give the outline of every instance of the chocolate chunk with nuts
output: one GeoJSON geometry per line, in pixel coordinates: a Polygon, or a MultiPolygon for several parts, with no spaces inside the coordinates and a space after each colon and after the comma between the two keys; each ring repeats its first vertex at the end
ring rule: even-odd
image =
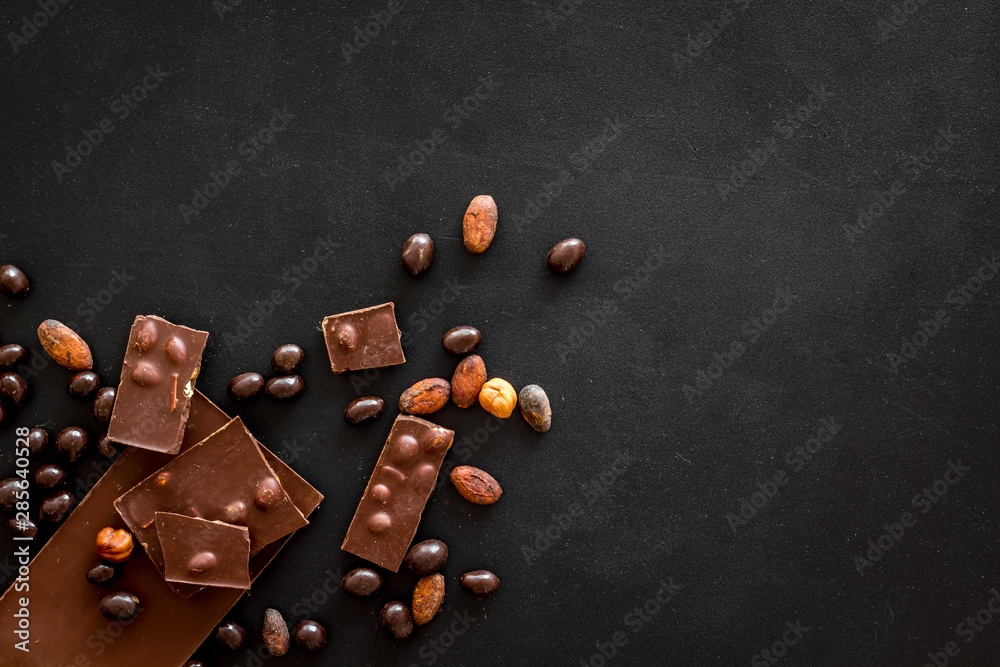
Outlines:
{"type": "Polygon", "coordinates": [[[481,505],[488,505],[497,502],[502,494],[502,490],[499,484],[491,475],[480,469],[470,466],[458,466],[450,473],[450,479],[458,491],[466,500],[481,505]]]}
{"type": "Polygon", "coordinates": [[[547,395],[541,387],[533,384],[523,387],[518,396],[518,403],[521,414],[534,430],[544,433],[551,428],[551,408],[547,395]]]}
{"type": "Polygon", "coordinates": [[[481,254],[489,247],[494,237],[497,227],[498,213],[496,203],[490,195],[478,195],[471,202],[463,218],[463,240],[466,248],[470,253],[481,254]]]}
{"type": "Polygon", "coordinates": [[[445,579],[439,572],[422,577],[416,584],[413,595],[412,608],[413,622],[418,625],[423,625],[427,623],[440,611],[445,595],[445,579]]]}
{"type": "Polygon", "coordinates": [[[398,406],[401,412],[417,415],[426,415],[437,411],[444,407],[451,395],[451,386],[448,381],[440,378],[429,378],[416,383],[406,390],[400,397],[398,406]]]}
{"type": "Polygon", "coordinates": [[[290,644],[289,632],[285,620],[279,611],[270,607],[265,613],[263,628],[263,638],[266,646],[271,655],[278,657],[282,656],[288,651],[290,644]]]}
{"type": "Polygon", "coordinates": [[[93,359],[89,346],[75,331],[58,321],[50,319],[44,321],[38,328],[38,337],[44,351],[54,360],[62,366],[72,370],[91,370],[93,366],[93,359]]]}

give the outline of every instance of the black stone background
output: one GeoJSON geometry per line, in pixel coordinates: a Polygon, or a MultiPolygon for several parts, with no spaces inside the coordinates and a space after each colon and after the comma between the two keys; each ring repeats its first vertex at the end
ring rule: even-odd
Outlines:
{"type": "MultiPolygon", "coordinates": [[[[783,639],[787,622],[808,628],[778,665],[917,665],[955,641],[949,664],[992,665],[1000,658],[1000,623],[995,618],[970,637],[962,620],[983,608],[1000,582],[998,555],[996,281],[987,281],[960,309],[954,291],[997,254],[997,8],[989,1],[670,2],[408,2],[347,61],[343,50],[387,3],[242,1],[222,14],[208,0],[184,3],[70,2],[15,51],[8,33],[1,48],[0,260],[23,267],[33,284],[27,300],[0,299],[2,340],[39,348],[33,331],[45,317],[74,322],[90,344],[102,379],[115,382],[133,316],[152,313],[211,332],[198,386],[321,489],[327,499],[231,615],[258,635],[264,608],[277,606],[293,621],[312,616],[330,628],[330,644],[316,656],[297,648],[274,664],[635,665],[770,664],[759,651],[783,639]],[[469,462],[493,473],[506,491],[494,507],[471,506],[446,481],[429,503],[416,538],[440,537],[450,545],[446,609],[405,644],[394,642],[376,627],[377,611],[389,599],[406,599],[416,578],[402,571],[370,600],[335,592],[311,611],[301,603],[362,561],[338,549],[396,411],[359,430],[345,425],[340,411],[358,392],[382,395],[392,407],[404,388],[427,376],[450,377],[457,360],[440,349],[439,336],[458,323],[478,326],[489,374],[545,387],[554,407],[553,430],[538,436],[517,415],[488,435],[486,412],[450,406],[434,417],[459,433],[447,465],[469,462]],[[323,316],[391,300],[396,304],[408,361],[355,388],[365,375],[333,376],[317,325],[323,316]],[[235,373],[267,370],[271,351],[287,341],[306,348],[306,393],[290,404],[235,404],[224,391],[235,373]],[[483,256],[469,255],[459,240],[464,207],[478,193],[492,193],[502,211],[495,242],[483,256]],[[407,236],[423,230],[437,241],[434,266],[419,280],[402,273],[397,256],[407,236]],[[545,270],[546,250],[569,235],[585,239],[589,253],[576,273],[562,278],[545,270]],[[52,166],[107,116],[116,128],[61,182],[52,166]],[[199,214],[184,216],[179,209],[230,159],[242,170],[199,214]],[[124,120],[109,105],[141,82],[148,65],[170,73],[124,120]],[[837,420],[843,428],[797,471],[785,456],[815,434],[822,418],[837,420]],[[504,582],[494,597],[476,601],[457,585],[461,572],[491,568],[504,582]],[[916,520],[861,576],[856,561],[907,510],[916,520]],[[251,162],[239,148],[285,106],[295,116],[251,162]],[[728,519],[780,470],[786,482],[735,533],[728,519]],[[893,371],[890,358],[941,308],[948,322],[893,371]],[[949,470],[949,460],[969,468],[925,513],[913,501],[949,470]],[[446,138],[399,184],[384,178],[436,131],[446,138]],[[490,77],[496,85],[458,124],[444,115],[490,77]],[[847,230],[900,179],[891,205],[851,240],[847,230]],[[633,611],[655,595],[662,579],[681,587],[673,599],[642,619],[633,611]],[[756,324],[784,288],[799,296],[762,334],[756,324]],[[97,313],[86,311],[117,272],[134,278],[97,313]],[[239,329],[276,289],[285,301],[247,335],[239,329]],[[940,131],[954,138],[919,171],[909,163],[934,145],[940,131]],[[308,267],[321,241],[333,249],[296,288],[293,270],[308,267]],[[591,483],[625,454],[631,458],[600,492],[591,483]],[[712,356],[726,357],[735,340],[745,351],[721,373],[712,356]],[[448,635],[455,611],[474,620],[460,637],[448,635]],[[826,87],[820,109],[798,111],[826,87]]],[[[14,425],[100,429],[63,390],[69,373],[51,363],[31,379],[31,403],[1,430],[0,473],[13,472],[14,425]]],[[[14,0],[1,9],[3,32],[17,31],[36,3],[14,0]]],[[[198,653],[210,665],[256,664],[208,643],[198,653]]],[[[100,462],[95,454],[75,467],[82,479],[100,462]]]]}

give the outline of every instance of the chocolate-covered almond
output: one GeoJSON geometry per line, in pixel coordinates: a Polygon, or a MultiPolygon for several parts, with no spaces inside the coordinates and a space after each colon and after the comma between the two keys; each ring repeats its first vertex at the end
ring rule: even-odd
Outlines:
{"type": "Polygon", "coordinates": [[[344,591],[350,594],[360,597],[365,597],[371,595],[379,590],[382,585],[382,578],[377,572],[368,568],[356,568],[345,575],[342,580],[341,585],[344,591]]]}
{"type": "Polygon", "coordinates": [[[240,649],[243,645],[247,636],[246,630],[240,625],[232,621],[228,621],[218,626],[215,635],[217,640],[224,646],[229,649],[234,651],[240,649]]]}
{"type": "Polygon", "coordinates": [[[0,347],[0,369],[4,369],[13,367],[21,361],[25,357],[26,353],[25,348],[17,344],[7,344],[0,347]]]}
{"type": "Polygon", "coordinates": [[[396,601],[392,601],[385,604],[381,610],[379,618],[380,624],[384,627],[398,640],[403,640],[409,638],[413,631],[413,622],[408,608],[403,603],[396,601]]]}
{"type": "Polygon", "coordinates": [[[259,394],[263,388],[265,383],[264,379],[260,374],[253,372],[248,372],[237,376],[232,379],[228,386],[228,391],[231,396],[238,400],[246,400],[259,394]]]}
{"type": "Polygon", "coordinates": [[[67,390],[70,396],[81,399],[88,398],[97,391],[100,386],[100,379],[93,371],[81,371],[72,376],[68,384],[67,390]]]}
{"type": "Polygon", "coordinates": [[[568,238],[556,244],[548,253],[547,260],[548,267],[553,271],[558,273],[565,274],[572,272],[580,263],[584,257],[586,250],[585,244],[579,238],[568,238]]]}
{"type": "Polygon", "coordinates": [[[351,425],[357,426],[373,420],[377,418],[384,412],[385,404],[383,400],[377,396],[364,396],[351,401],[345,409],[344,413],[345,419],[351,425]]]}
{"type": "Polygon", "coordinates": [[[12,296],[25,296],[29,290],[29,283],[27,278],[23,272],[15,266],[9,264],[0,266],[0,291],[12,296]]]}
{"type": "Polygon", "coordinates": [[[106,585],[112,583],[118,579],[124,571],[124,566],[121,564],[110,563],[101,561],[89,569],[86,574],[86,578],[88,582],[94,585],[106,585]]]}
{"type": "Polygon", "coordinates": [[[27,488],[27,481],[14,477],[3,479],[0,483],[0,510],[5,511],[13,511],[21,491],[27,488]]]}
{"type": "Polygon", "coordinates": [[[110,419],[114,405],[116,396],[116,388],[108,386],[100,388],[97,393],[91,407],[91,413],[95,420],[101,423],[107,423],[110,419]]]}
{"type": "Polygon", "coordinates": [[[48,431],[43,428],[37,427],[30,430],[27,437],[29,454],[34,455],[40,454],[46,450],[48,445],[49,437],[48,431]]]}
{"type": "Polygon", "coordinates": [[[72,508],[74,500],[73,496],[67,491],[62,491],[45,498],[42,502],[40,509],[40,516],[41,520],[51,523],[58,524],[62,523],[72,508]]]}
{"type": "Polygon", "coordinates": [[[304,389],[304,381],[302,377],[298,375],[288,375],[271,378],[265,385],[264,392],[268,397],[279,400],[289,400],[299,395],[304,389]]]}
{"type": "Polygon", "coordinates": [[[38,535],[39,529],[38,524],[32,520],[21,517],[11,517],[8,521],[9,529],[17,535],[27,538],[32,539],[38,535]]]}
{"type": "Polygon", "coordinates": [[[494,592],[499,588],[500,582],[498,576],[487,570],[475,570],[463,574],[461,578],[461,584],[465,589],[474,594],[482,596],[490,594],[494,592]]]}
{"type": "Polygon", "coordinates": [[[430,236],[424,233],[419,233],[411,236],[404,245],[401,254],[401,262],[404,269],[409,275],[416,277],[428,269],[433,259],[434,253],[434,243],[430,236]]]}
{"type": "Polygon", "coordinates": [[[54,464],[47,464],[37,468],[34,472],[34,482],[40,487],[47,490],[56,488],[66,482],[67,475],[66,471],[59,466],[54,464]]]}
{"type": "Polygon", "coordinates": [[[422,576],[436,572],[445,564],[448,556],[448,547],[443,541],[435,539],[429,539],[413,545],[405,556],[405,563],[415,574],[422,576]]]}
{"type": "Polygon", "coordinates": [[[458,354],[462,355],[471,353],[478,347],[482,340],[482,333],[477,329],[470,326],[459,326],[451,329],[444,334],[442,338],[442,344],[445,350],[453,354],[458,354]]]}
{"type": "Polygon", "coordinates": [[[23,405],[27,398],[28,387],[22,376],[17,373],[10,371],[0,373],[0,394],[8,399],[13,405],[18,406],[23,405]]]}
{"type": "Polygon", "coordinates": [[[89,441],[88,435],[84,429],[74,426],[63,429],[56,437],[56,446],[59,452],[65,455],[70,462],[75,462],[80,458],[89,441]]]}
{"type": "Polygon", "coordinates": [[[122,591],[105,596],[101,601],[99,607],[102,614],[107,618],[120,621],[132,619],[139,612],[139,600],[134,594],[124,591],[122,591]]]}
{"type": "Polygon", "coordinates": [[[296,372],[301,365],[304,359],[304,351],[300,346],[293,344],[285,344],[277,348],[273,354],[271,361],[272,367],[276,372],[284,374],[291,374],[296,372]]]}

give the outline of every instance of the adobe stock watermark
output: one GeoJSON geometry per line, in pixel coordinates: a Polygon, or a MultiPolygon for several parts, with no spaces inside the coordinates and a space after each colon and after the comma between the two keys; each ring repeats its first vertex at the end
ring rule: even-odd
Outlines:
{"type": "Polygon", "coordinates": [[[775,641],[767,648],[763,649],[754,655],[750,661],[751,667],[766,667],[777,664],[784,656],[788,655],[789,648],[797,644],[811,627],[802,625],[801,620],[797,619],[794,623],[790,621],[786,621],[784,631],[779,639],[775,641]]]}
{"type": "Polygon", "coordinates": [[[770,478],[763,482],[757,481],[757,490],[751,493],[749,498],[744,497],[738,498],[737,513],[726,513],[725,520],[735,535],[739,526],[745,526],[757,516],[777,495],[781,487],[786,486],[793,476],[803,471],[819,452],[836,437],[843,427],[836,418],[825,418],[820,420],[820,425],[813,436],[805,440],[803,444],[787,451],[783,457],[788,469],[781,468],[775,471],[770,478]]]}
{"type": "Polygon", "coordinates": [[[548,23],[550,28],[554,29],[567,20],[575,15],[577,10],[586,0],[560,0],[546,6],[542,16],[548,23]]]}
{"type": "Polygon", "coordinates": [[[803,293],[801,288],[784,287],[778,289],[771,306],[765,309],[758,315],[744,321],[739,328],[741,336],[733,339],[726,350],[713,353],[713,361],[704,369],[700,369],[695,372],[694,384],[684,384],[682,390],[689,404],[693,404],[696,398],[703,397],[744,354],[747,350],[773,328],[780,316],[789,310],[793,304],[799,301],[803,293]]]}
{"type": "Polygon", "coordinates": [[[223,339],[228,351],[232,354],[238,345],[244,345],[274,314],[278,308],[289,300],[315,274],[319,267],[331,257],[339,244],[333,242],[333,234],[328,234],[326,238],[318,238],[311,252],[298,262],[283,269],[280,278],[281,283],[289,287],[272,289],[265,299],[251,306],[247,314],[238,316],[234,332],[223,332],[223,339]]]}
{"type": "Polygon", "coordinates": [[[358,55],[370,45],[389,25],[395,16],[402,12],[404,5],[398,0],[389,0],[384,10],[374,10],[363,20],[363,28],[361,23],[354,26],[353,37],[348,40],[341,40],[340,49],[346,64],[350,64],[352,59],[358,55]]]}
{"type": "Polygon", "coordinates": [[[23,15],[21,24],[17,31],[9,31],[7,36],[12,49],[15,54],[31,40],[38,35],[40,30],[48,25],[50,20],[55,17],[70,0],[40,0],[36,3],[40,10],[29,15],[23,15]]]}
{"type": "Polygon", "coordinates": [[[93,153],[116,128],[114,118],[123,123],[152,92],[157,89],[170,72],[161,70],[159,64],[153,67],[146,66],[146,74],[138,84],[109,103],[108,108],[112,115],[105,116],[94,123],[92,129],[81,128],[80,133],[84,136],[73,146],[65,146],[66,152],[63,162],[53,159],[51,165],[57,181],[61,184],[65,175],[70,174],[83,163],[84,159],[93,153]]]}
{"type": "Polygon", "coordinates": [[[189,203],[180,203],[177,210],[185,223],[198,216],[215,199],[226,189],[233,179],[241,175],[244,167],[250,164],[271,145],[279,134],[287,130],[290,121],[298,115],[289,112],[287,103],[281,110],[275,108],[268,124],[240,143],[237,149],[237,157],[226,161],[218,170],[211,170],[205,183],[193,189],[193,196],[189,203]]]}
{"type": "MultiPolygon", "coordinates": [[[[954,631],[958,638],[966,644],[970,643],[984,631],[1000,613],[1000,592],[995,588],[990,588],[991,596],[983,606],[973,614],[969,614],[955,626],[954,631]]],[[[931,651],[927,653],[928,661],[924,663],[922,667],[947,667],[955,657],[961,653],[961,647],[957,641],[949,640],[943,644],[940,651],[931,651]]]]}
{"type": "MultiPolygon", "coordinates": [[[[871,569],[884,558],[885,554],[899,544],[908,531],[913,529],[917,524],[919,516],[907,510],[901,513],[898,521],[884,523],[879,535],[874,539],[867,539],[868,548],[863,555],[852,555],[851,559],[860,576],[864,577],[866,569],[871,569]]],[[[962,465],[961,459],[957,457],[954,461],[948,460],[948,467],[941,476],[912,497],[911,504],[921,515],[925,515],[944,498],[953,487],[971,471],[970,467],[962,465]]]]}
{"type": "Polygon", "coordinates": [[[213,0],[212,7],[216,13],[221,22],[227,14],[231,13],[244,4],[245,0],[213,0]]]}
{"type": "Polygon", "coordinates": [[[450,138],[450,133],[455,132],[478,111],[482,104],[493,96],[500,84],[491,73],[486,77],[478,77],[479,85],[468,95],[453,103],[443,114],[443,125],[433,129],[426,138],[415,140],[413,149],[406,153],[398,154],[396,168],[386,168],[383,173],[383,179],[391,192],[413,175],[450,138]]]}
{"type": "Polygon", "coordinates": [[[621,628],[610,635],[607,641],[597,641],[596,649],[587,658],[581,658],[579,663],[580,667],[604,667],[617,656],[620,650],[629,644],[630,638],[625,630],[630,630],[634,636],[639,634],[676,596],[683,588],[675,583],[673,577],[661,578],[657,581],[658,589],[653,595],[640,604],[636,605],[623,616],[621,628]]]}
{"type": "Polygon", "coordinates": [[[584,310],[582,324],[570,325],[568,334],[564,341],[555,343],[555,351],[562,363],[566,363],[570,355],[584,348],[596,335],[599,330],[619,311],[619,307],[627,301],[650,281],[655,271],[665,263],[668,253],[661,244],[652,248],[642,263],[626,272],[623,276],[615,280],[611,287],[616,297],[608,299],[600,299],[597,306],[584,310]]]}
{"type": "Polygon", "coordinates": [[[723,8],[716,18],[707,21],[702,24],[703,28],[693,38],[689,32],[685,48],[679,51],[675,49],[672,55],[675,68],[679,73],[685,67],[701,57],[736,20],[738,13],[743,12],[751,5],[754,0],[735,0],[736,11],[727,6],[723,8]]]}
{"type": "Polygon", "coordinates": [[[533,539],[529,544],[522,544],[521,551],[526,563],[531,565],[556,544],[559,539],[584,517],[595,502],[604,497],[608,492],[636,460],[631,452],[619,450],[606,468],[581,485],[578,493],[567,503],[563,512],[551,514],[552,521],[546,527],[534,530],[533,539]]]}
{"type": "Polygon", "coordinates": [[[855,224],[846,223],[842,225],[848,243],[853,246],[875,223],[887,214],[907,191],[907,183],[916,183],[944,154],[949,153],[962,137],[950,128],[939,129],[930,145],[917,155],[902,165],[903,175],[893,181],[886,190],[878,194],[875,201],[866,207],[860,205],[857,210],[857,219],[855,224]]]}
{"type": "MultiPolygon", "coordinates": [[[[953,321],[948,309],[943,307],[935,310],[928,319],[918,321],[917,330],[910,335],[904,335],[898,352],[888,352],[889,366],[893,373],[898,374],[901,366],[916,358],[921,351],[927,348],[934,337],[953,321]]],[[[973,301],[986,284],[994,278],[1000,270],[1000,260],[996,257],[990,259],[983,257],[980,265],[970,277],[950,290],[945,297],[945,302],[951,305],[951,312],[958,313],[973,301]]]]}
{"type": "Polygon", "coordinates": [[[783,118],[776,119],[773,123],[775,136],[766,136],[755,150],[747,149],[748,158],[730,165],[730,176],[728,181],[717,181],[717,187],[720,197],[724,200],[748,183],[751,178],[765,166],[777,151],[779,146],[779,139],[786,141],[792,139],[803,125],[826,106],[830,98],[836,95],[828,89],[826,82],[810,87],[810,92],[803,104],[791,109],[786,110],[783,118]]]}
{"type": "Polygon", "coordinates": [[[470,615],[468,611],[459,612],[453,611],[451,623],[438,633],[436,637],[425,640],[417,651],[422,663],[411,663],[409,667],[419,667],[419,665],[434,665],[453,647],[457,639],[465,634],[477,619],[470,615]]]}
{"type": "Polygon", "coordinates": [[[560,170],[556,178],[542,185],[538,192],[525,199],[525,206],[522,213],[512,213],[511,220],[517,232],[523,232],[528,225],[534,222],[562,195],[566,188],[580,176],[589,172],[600,156],[604,154],[610,145],[619,139],[625,126],[617,116],[614,120],[605,117],[605,124],[600,133],[586,141],[566,157],[568,165],[560,170]]]}
{"type": "Polygon", "coordinates": [[[874,37],[875,43],[883,43],[887,41],[904,26],[909,23],[910,19],[929,0],[901,0],[901,2],[892,2],[891,7],[892,11],[885,17],[877,21],[876,26],[877,33],[874,37]]]}

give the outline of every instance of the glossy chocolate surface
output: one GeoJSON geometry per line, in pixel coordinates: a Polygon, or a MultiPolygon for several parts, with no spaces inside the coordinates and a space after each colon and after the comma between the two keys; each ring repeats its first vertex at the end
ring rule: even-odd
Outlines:
{"type": "Polygon", "coordinates": [[[400,340],[401,335],[396,322],[393,302],[327,317],[321,322],[333,373],[401,364],[405,362],[400,340]]]}

